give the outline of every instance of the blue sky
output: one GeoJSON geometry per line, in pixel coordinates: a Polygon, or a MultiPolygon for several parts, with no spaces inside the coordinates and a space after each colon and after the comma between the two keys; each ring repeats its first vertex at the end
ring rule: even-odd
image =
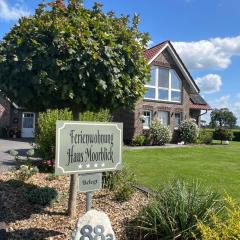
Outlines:
{"type": "MultiPolygon", "coordinates": [[[[171,40],[179,54],[191,72],[193,77],[200,87],[202,94],[212,107],[228,107],[238,116],[240,125],[240,31],[238,26],[240,21],[240,0],[143,0],[99,0],[104,6],[104,10],[108,11],[112,10],[119,14],[123,13],[132,15],[136,13],[140,14],[141,21],[140,26],[141,31],[149,32],[151,39],[150,46],[165,40],[171,40]]],[[[0,0],[0,38],[2,38],[10,29],[20,16],[31,14],[40,1],[28,0],[0,0]]],[[[91,7],[95,1],[91,0],[85,0],[83,4],[87,7],[91,7]]]]}

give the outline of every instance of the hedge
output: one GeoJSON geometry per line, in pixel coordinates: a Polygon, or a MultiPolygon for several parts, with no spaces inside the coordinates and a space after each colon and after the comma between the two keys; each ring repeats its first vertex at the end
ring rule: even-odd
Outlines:
{"type": "MultiPolygon", "coordinates": [[[[240,130],[236,129],[232,129],[233,135],[233,140],[231,141],[239,141],[240,143],[240,130]]],[[[215,129],[206,129],[207,132],[209,132],[213,133],[215,129]]]]}

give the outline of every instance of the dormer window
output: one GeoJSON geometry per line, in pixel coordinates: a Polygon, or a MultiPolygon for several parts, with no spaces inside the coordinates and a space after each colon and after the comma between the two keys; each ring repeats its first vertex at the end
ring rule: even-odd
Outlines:
{"type": "Polygon", "coordinates": [[[155,66],[151,68],[151,81],[145,85],[147,89],[144,98],[147,99],[164,101],[175,102],[181,102],[182,95],[181,90],[182,92],[182,84],[180,79],[175,71],[176,70],[171,69],[161,68],[155,66]]]}

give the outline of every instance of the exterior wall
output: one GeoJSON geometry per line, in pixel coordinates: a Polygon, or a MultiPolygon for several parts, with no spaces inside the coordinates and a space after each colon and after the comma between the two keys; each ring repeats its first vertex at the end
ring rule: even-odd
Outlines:
{"type": "Polygon", "coordinates": [[[197,109],[191,109],[190,112],[190,118],[197,120],[196,121],[196,125],[197,123],[200,127],[201,120],[200,113],[201,115],[201,110],[197,109]]]}
{"type": "Polygon", "coordinates": [[[8,127],[10,126],[11,112],[11,103],[6,99],[1,96],[0,97],[0,127],[8,127]]]}
{"type": "Polygon", "coordinates": [[[193,92],[189,84],[182,74],[167,50],[164,50],[156,59],[152,64],[152,65],[166,68],[170,68],[175,70],[182,81],[182,99],[181,103],[175,103],[163,101],[142,99],[135,105],[135,109],[133,111],[127,110],[120,110],[114,113],[114,121],[123,122],[124,126],[124,138],[125,142],[129,142],[133,137],[133,136],[141,134],[144,132],[143,128],[143,124],[141,120],[141,116],[143,115],[144,110],[150,110],[152,113],[152,120],[157,119],[157,111],[165,111],[169,112],[169,125],[171,130],[174,130],[175,117],[175,113],[182,113],[182,120],[189,119],[189,94],[193,92]]]}
{"type": "Polygon", "coordinates": [[[113,113],[113,121],[116,122],[122,122],[123,124],[123,138],[125,142],[129,142],[133,137],[135,134],[135,130],[134,125],[136,124],[135,121],[136,114],[133,110],[123,109],[119,109],[119,110],[113,113]]]}
{"type": "Polygon", "coordinates": [[[6,136],[11,137],[14,135],[15,135],[18,137],[20,137],[22,121],[22,111],[18,109],[15,108],[10,101],[5,98],[1,96],[0,97],[0,128],[6,128],[6,136]]]}

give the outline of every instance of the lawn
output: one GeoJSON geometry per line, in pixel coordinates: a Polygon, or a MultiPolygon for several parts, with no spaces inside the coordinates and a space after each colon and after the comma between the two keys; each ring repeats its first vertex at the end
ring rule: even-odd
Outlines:
{"type": "Polygon", "coordinates": [[[136,175],[138,183],[149,188],[156,188],[171,179],[179,178],[187,180],[198,180],[206,186],[211,187],[222,194],[226,192],[240,201],[240,142],[231,142],[229,146],[223,145],[194,146],[183,148],[168,148],[136,150],[124,150],[124,159],[125,163],[136,175]]]}

